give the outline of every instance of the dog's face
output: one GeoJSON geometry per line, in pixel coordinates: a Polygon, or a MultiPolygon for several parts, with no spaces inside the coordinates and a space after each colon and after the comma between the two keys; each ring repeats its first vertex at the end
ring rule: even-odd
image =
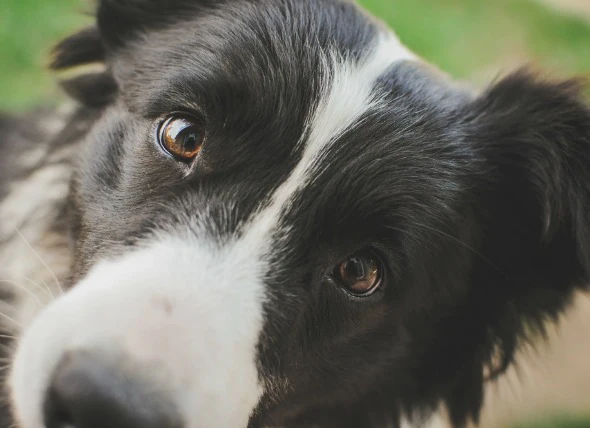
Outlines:
{"type": "Polygon", "coordinates": [[[558,313],[573,289],[588,279],[590,117],[571,83],[548,84],[521,73],[500,82],[483,94],[472,94],[451,84],[424,65],[388,31],[348,3],[330,0],[138,1],[131,2],[101,1],[97,27],[72,37],[57,50],[56,67],[107,58],[108,71],[70,82],[68,89],[86,102],[99,104],[104,111],[81,145],[69,202],[74,258],[71,290],[40,314],[25,333],[15,357],[10,385],[16,415],[23,428],[92,427],[224,427],[308,425],[361,426],[395,423],[403,412],[428,411],[444,401],[456,423],[478,413],[485,370],[501,371],[511,358],[524,324],[558,313]]]}

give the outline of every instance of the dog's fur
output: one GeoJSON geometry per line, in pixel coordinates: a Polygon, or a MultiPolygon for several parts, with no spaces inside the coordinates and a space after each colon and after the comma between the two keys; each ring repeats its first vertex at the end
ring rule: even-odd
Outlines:
{"type": "Polygon", "coordinates": [[[354,427],[419,425],[435,411],[443,408],[455,427],[479,420],[486,380],[498,377],[510,366],[520,345],[539,333],[567,307],[576,291],[585,288],[590,276],[590,112],[576,80],[552,82],[520,70],[480,92],[452,83],[408,51],[389,30],[346,1],[328,0],[100,0],[96,26],[74,35],[57,46],[52,67],[58,69],[103,62],[107,67],[64,82],[64,88],[82,106],[67,112],[38,112],[26,117],[0,119],[0,264],[2,268],[5,335],[19,337],[6,387],[13,412],[4,409],[0,426],[43,428],[43,403],[53,375],[66,354],[82,351],[148,383],[171,413],[169,426],[291,426],[354,427]],[[201,117],[208,133],[202,152],[190,168],[165,155],[153,139],[159,119],[179,110],[201,117]],[[381,290],[367,298],[349,296],[332,277],[333,266],[352,252],[373,247],[387,267],[381,290]]]}

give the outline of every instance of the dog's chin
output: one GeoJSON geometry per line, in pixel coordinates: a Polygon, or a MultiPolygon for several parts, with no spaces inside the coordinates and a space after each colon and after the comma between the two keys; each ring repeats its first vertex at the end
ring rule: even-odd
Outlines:
{"type": "MultiPolygon", "coordinates": [[[[77,415],[86,405],[84,397],[96,402],[109,401],[110,412],[132,412],[131,408],[148,409],[145,413],[105,416],[105,427],[112,420],[136,420],[137,426],[151,426],[157,421],[179,420],[178,426],[201,427],[245,427],[262,393],[258,378],[255,347],[261,323],[260,299],[256,293],[244,294],[245,289],[258,287],[255,277],[249,283],[245,269],[241,288],[236,289],[231,282],[224,282],[222,273],[196,281],[208,268],[195,266],[195,259],[208,264],[212,253],[200,250],[201,246],[176,240],[168,240],[140,250],[116,260],[102,263],[70,291],[47,307],[34,321],[22,338],[16,353],[9,383],[15,415],[22,428],[44,428],[53,413],[68,413],[68,405],[75,409],[64,420],[89,418],[93,410],[77,415]],[[206,284],[215,280],[217,289],[224,289],[221,300],[207,292],[206,284]],[[119,394],[138,401],[136,406],[118,402],[119,394]],[[174,270],[161,267],[174,265],[174,270]]],[[[166,422],[166,426],[175,427],[173,423],[166,422]]]]}

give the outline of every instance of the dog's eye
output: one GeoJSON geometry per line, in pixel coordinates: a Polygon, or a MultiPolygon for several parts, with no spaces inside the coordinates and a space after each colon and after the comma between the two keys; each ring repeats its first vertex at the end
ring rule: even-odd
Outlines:
{"type": "Polygon", "coordinates": [[[367,296],[371,294],[379,288],[382,282],[383,272],[383,267],[379,257],[375,255],[372,251],[366,250],[355,253],[337,265],[334,271],[334,276],[343,287],[349,292],[357,296],[367,296]]]}
{"type": "Polygon", "coordinates": [[[185,162],[191,161],[196,158],[201,150],[205,134],[204,127],[197,121],[189,116],[171,116],[162,122],[159,129],[158,134],[159,143],[163,149],[176,158],[185,162]]]}

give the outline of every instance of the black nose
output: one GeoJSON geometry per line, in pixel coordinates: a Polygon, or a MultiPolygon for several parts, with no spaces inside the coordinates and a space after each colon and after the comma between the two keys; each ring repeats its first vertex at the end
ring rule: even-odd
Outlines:
{"type": "Polygon", "coordinates": [[[108,363],[106,359],[91,353],[80,352],[67,355],[58,366],[48,391],[44,407],[46,428],[180,428],[179,419],[170,404],[154,391],[153,385],[132,375],[129,363],[122,367],[121,361],[108,363]]]}

